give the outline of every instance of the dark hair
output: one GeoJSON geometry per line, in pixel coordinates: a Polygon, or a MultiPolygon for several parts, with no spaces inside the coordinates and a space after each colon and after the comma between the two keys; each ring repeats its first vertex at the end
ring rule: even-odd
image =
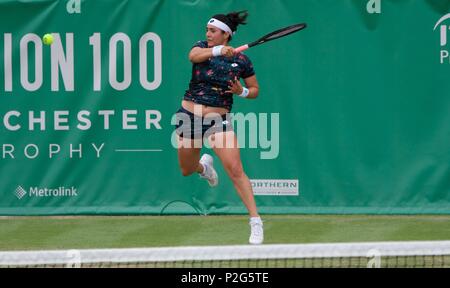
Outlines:
{"type": "MultiPolygon", "coordinates": [[[[244,11],[232,12],[231,12],[225,15],[226,14],[218,14],[213,16],[212,18],[214,18],[223,22],[228,25],[234,33],[237,29],[238,25],[243,25],[248,24],[245,22],[248,16],[248,14],[247,10],[242,10],[244,11]]],[[[229,41],[231,41],[232,37],[232,35],[230,35],[229,41]]]]}
{"type": "Polygon", "coordinates": [[[229,13],[225,16],[233,23],[233,27],[230,27],[234,33],[237,29],[238,25],[243,24],[241,25],[246,25],[247,23],[245,22],[248,16],[248,12],[245,10],[244,11],[234,12],[229,13]]]}

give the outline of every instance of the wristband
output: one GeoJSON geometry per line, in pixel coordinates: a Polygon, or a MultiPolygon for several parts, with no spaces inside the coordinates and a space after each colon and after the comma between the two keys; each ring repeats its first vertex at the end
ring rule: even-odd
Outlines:
{"type": "Polygon", "coordinates": [[[221,51],[224,46],[225,45],[218,45],[220,46],[216,46],[212,48],[212,54],[214,57],[221,56],[222,54],[222,52],[221,51]]]}
{"type": "Polygon", "coordinates": [[[248,88],[244,87],[243,88],[243,92],[239,95],[237,95],[244,98],[248,97],[248,96],[250,92],[248,88]]]}

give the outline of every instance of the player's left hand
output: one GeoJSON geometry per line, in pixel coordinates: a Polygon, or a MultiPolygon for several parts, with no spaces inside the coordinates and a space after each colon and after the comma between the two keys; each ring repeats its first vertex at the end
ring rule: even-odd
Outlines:
{"type": "Polygon", "coordinates": [[[239,95],[242,94],[243,90],[243,87],[240,82],[238,78],[236,76],[235,79],[229,81],[229,84],[228,89],[230,90],[224,91],[227,93],[231,93],[239,95]]]}

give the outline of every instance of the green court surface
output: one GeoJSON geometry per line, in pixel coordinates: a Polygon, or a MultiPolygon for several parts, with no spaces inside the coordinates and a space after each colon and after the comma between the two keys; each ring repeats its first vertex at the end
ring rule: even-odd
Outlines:
{"type": "MultiPolygon", "coordinates": [[[[120,248],[143,247],[221,245],[247,244],[249,232],[248,220],[246,216],[125,216],[82,216],[78,217],[0,217],[0,250],[20,250],[104,248],[120,248]]],[[[376,216],[354,215],[343,216],[331,215],[263,215],[265,231],[265,244],[350,242],[385,241],[405,241],[450,240],[450,216],[376,216]]]]}

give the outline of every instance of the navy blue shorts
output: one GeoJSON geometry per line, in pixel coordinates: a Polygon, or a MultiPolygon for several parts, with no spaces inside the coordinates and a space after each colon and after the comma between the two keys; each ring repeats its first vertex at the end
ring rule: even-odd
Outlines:
{"type": "Polygon", "coordinates": [[[181,107],[176,113],[176,121],[175,128],[176,132],[180,137],[192,139],[202,139],[216,133],[220,132],[233,131],[230,117],[228,113],[223,115],[218,114],[214,117],[203,117],[194,115],[193,113],[181,107]]]}

